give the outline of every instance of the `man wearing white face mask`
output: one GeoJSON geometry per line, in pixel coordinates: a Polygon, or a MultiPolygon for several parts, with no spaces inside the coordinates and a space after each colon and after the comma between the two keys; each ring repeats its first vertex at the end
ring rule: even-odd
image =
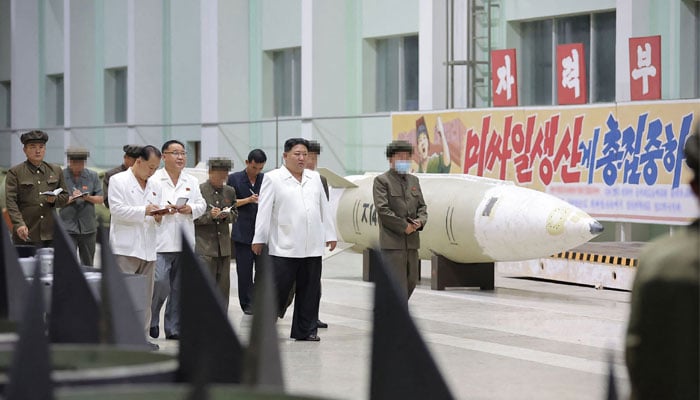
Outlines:
{"type": "Polygon", "coordinates": [[[373,186],[373,197],[379,223],[379,237],[380,247],[386,264],[395,272],[395,276],[407,295],[408,301],[418,281],[419,263],[418,250],[420,246],[419,231],[423,229],[427,221],[427,208],[423,197],[418,178],[410,174],[413,146],[405,141],[393,141],[387,146],[386,155],[390,163],[390,170],[376,177],[373,186]]]}

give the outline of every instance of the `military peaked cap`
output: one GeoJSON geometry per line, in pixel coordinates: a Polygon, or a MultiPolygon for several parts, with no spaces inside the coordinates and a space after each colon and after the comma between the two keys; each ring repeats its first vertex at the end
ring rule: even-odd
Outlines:
{"type": "Polygon", "coordinates": [[[86,160],[90,154],[90,153],[86,148],[78,147],[69,147],[66,152],[67,158],[70,160],[86,160]]]}
{"type": "Polygon", "coordinates": [[[126,155],[133,158],[138,158],[140,154],[142,147],[137,145],[128,144],[123,146],[123,150],[125,154],[126,155]]]}
{"type": "Polygon", "coordinates": [[[27,144],[33,142],[37,142],[46,143],[48,140],[48,133],[38,130],[34,130],[27,132],[23,133],[20,137],[22,144],[27,144]]]}
{"type": "Polygon", "coordinates": [[[214,170],[222,170],[229,171],[232,167],[232,162],[229,158],[223,157],[213,157],[208,160],[209,169],[214,170]]]}

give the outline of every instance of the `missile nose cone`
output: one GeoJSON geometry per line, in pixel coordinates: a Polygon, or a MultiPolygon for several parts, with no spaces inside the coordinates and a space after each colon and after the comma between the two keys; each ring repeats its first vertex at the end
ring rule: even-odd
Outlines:
{"type": "Polygon", "coordinates": [[[593,235],[597,235],[603,232],[604,231],[604,227],[601,223],[597,221],[594,221],[589,224],[590,229],[590,233],[593,235]]]}

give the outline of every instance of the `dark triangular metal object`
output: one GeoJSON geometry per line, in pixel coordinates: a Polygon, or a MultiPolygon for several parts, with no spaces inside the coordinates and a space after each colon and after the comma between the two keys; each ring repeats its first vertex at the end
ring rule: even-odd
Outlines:
{"type": "Polygon", "coordinates": [[[53,247],[54,245],[53,277],[51,297],[51,310],[49,318],[49,335],[51,343],[99,343],[99,308],[95,295],[91,290],[78,262],[74,243],[66,231],[60,218],[56,217],[54,224],[53,247]]]}
{"type": "Polygon", "coordinates": [[[276,324],[279,307],[274,287],[272,259],[265,251],[261,256],[257,257],[256,268],[256,275],[254,313],[249,341],[245,356],[243,378],[243,383],[250,386],[263,388],[267,390],[284,392],[284,385],[276,324]]]}
{"type": "Polygon", "coordinates": [[[0,273],[0,319],[7,319],[14,322],[19,322],[23,311],[22,306],[28,287],[24,274],[20,265],[18,255],[12,242],[8,226],[5,223],[4,218],[0,218],[0,233],[1,237],[0,246],[0,273]]]}
{"type": "Polygon", "coordinates": [[[205,270],[199,259],[194,253],[184,233],[182,237],[181,278],[181,309],[180,314],[181,324],[179,358],[180,369],[178,375],[178,382],[193,382],[198,379],[211,383],[240,383],[242,379],[243,349],[229,321],[220,292],[216,287],[209,271],[205,270]],[[213,368],[208,368],[204,377],[198,376],[202,365],[217,366],[213,368]]]}
{"type": "Polygon", "coordinates": [[[6,400],[41,400],[52,399],[51,364],[50,360],[48,339],[45,332],[44,316],[45,312],[44,293],[44,286],[40,278],[40,267],[37,261],[35,268],[34,279],[27,293],[23,315],[19,328],[19,339],[14,351],[9,374],[9,382],[5,390],[4,395],[6,400]]]}
{"type": "Polygon", "coordinates": [[[618,396],[615,378],[614,369],[613,356],[611,351],[608,358],[608,370],[607,389],[606,400],[617,400],[618,396]]]}
{"type": "Polygon", "coordinates": [[[406,400],[419,399],[452,399],[453,397],[447,385],[411,317],[408,310],[406,296],[400,289],[398,284],[383,260],[380,251],[376,250],[372,252],[376,258],[372,264],[375,268],[375,289],[373,335],[371,364],[370,400],[393,398],[406,400]]]}
{"type": "Polygon", "coordinates": [[[108,231],[99,220],[98,227],[101,245],[101,267],[102,271],[101,290],[101,341],[119,346],[134,346],[151,349],[145,337],[145,321],[139,320],[134,303],[129,293],[123,272],[121,271],[111,250],[108,231]]]}

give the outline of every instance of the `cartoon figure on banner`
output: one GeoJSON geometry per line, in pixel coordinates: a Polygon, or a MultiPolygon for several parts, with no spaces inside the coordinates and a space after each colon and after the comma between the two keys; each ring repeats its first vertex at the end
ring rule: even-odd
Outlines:
{"type": "Polygon", "coordinates": [[[416,144],[418,160],[418,168],[416,172],[421,173],[450,173],[450,168],[451,162],[450,153],[442,122],[439,116],[437,118],[435,133],[440,141],[442,146],[442,152],[429,154],[430,142],[428,133],[424,117],[422,116],[416,120],[416,134],[417,144],[416,144]]]}

